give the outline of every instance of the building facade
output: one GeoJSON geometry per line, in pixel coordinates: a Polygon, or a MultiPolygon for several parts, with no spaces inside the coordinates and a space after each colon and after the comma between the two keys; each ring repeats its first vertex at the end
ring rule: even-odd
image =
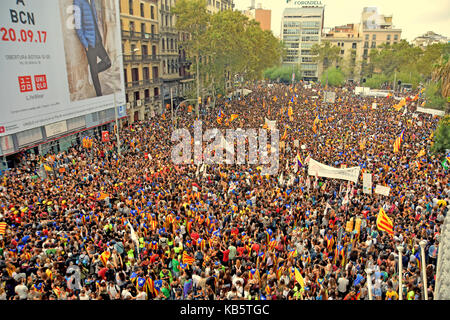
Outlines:
{"type": "Polygon", "coordinates": [[[364,7],[361,16],[361,21],[359,25],[359,33],[362,38],[363,44],[363,48],[361,72],[364,73],[366,67],[370,61],[369,54],[371,49],[375,49],[384,43],[389,45],[400,42],[402,30],[393,26],[393,19],[392,15],[387,15],[379,14],[377,7],[364,7]]]}
{"type": "Polygon", "coordinates": [[[423,48],[427,47],[426,46],[438,43],[448,43],[450,39],[446,37],[438,34],[432,31],[429,31],[424,34],[415,38],[412,42],[414,45],[423,48]]]}
{"type": "Polygon", "coordinates": [[[287,48],[287,54],[283,60],[283,65],[287,66],[298,67],[301,73],[302,78],[306,80],[317,80],[319,76],[319,70],[318,63],[314,61],[314,57],[311,52],[312,45],[321,43],[321,36],[324,20],[324,6],[316,7],[286,8],[283,13],[281,24],[281,38],[287,48]]]}
{"type": "Polygon", "coordinates": [[[247,10],[243,11],[243,14],[249,18],[254,20],[260,23],[261,29],[264,30],[271,31],[271,10],[265,9],[263,9],[261,3],[258,3],[257,7],[254,7],[254,0],[251,7],[247,10]]]}
{"type": "MultiPolygon", "coordinates": [[[[362,39],[359,33],[359,24],[348,24],[341,26],[336,26],[327,32],[322,34],[322,41],[328,41],[331,45],[338,46],[340,49],[341,62],[339,67],[347,72],[351,80],[359,81],[361,68],[363,50],[362,39]]],[[[322,66],[319,66],[320,72],[323,73],[322,66]]]]}
{"type": "Polygon", "coordinates": [[[158,0],[120,0],[120,11],[124,73],[128,121],[130,123],[146,119],[161,108],[161,88],[162,84],[161,77],[161,66],[160,43],[161,39],[159,23],[158,6],[158,0]]]}
{"type": "MultiPolygon", "coordinates": [[[[342,60],[340,67],[347,73],[349,79],[359,81],[367,66],[370,61],[369,55],[371,49],[377,49],[380,45],[385,44],[391,45],[400,41],[402,30],[394,27],[393,22],[392,15],[388,16],[379,14],[377,7],[365,7],[362,12],[360,23],[353,23],[335,27],[328,31],[322,34],[322,41],[327,41],[340,48],[340,53],[342,60]]],[[[323,71],[320,67],[320,73],[323,71]]]]}
{"type": "Polygon", "coordinates": [[[215,13],[220,11],[229,10],[233,10],[234,6],[233,0],[207,0],[207,9],[209,13],[215,13]]]}

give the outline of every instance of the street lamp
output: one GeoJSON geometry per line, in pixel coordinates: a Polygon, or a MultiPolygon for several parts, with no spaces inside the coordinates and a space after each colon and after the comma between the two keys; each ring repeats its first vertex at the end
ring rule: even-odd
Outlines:
{"type": "Polygon", "coordinates": [[[369,300],[373,300],[372,295],[372,280],[371,275],[373,272],[373,270],[369,268],[365,269],[365,271],[367,274],[367,282],[368,290],[369,300]]]}
{"type": "MultiPolygon", "coordinates": [[[[116,103],[116,99],[115,90],[113,94],[114,98],[113,103],[114,104],[115,118],[116,130],[117,148],[118,155],[120,158],[121,154],[120,138],[119,134],[118,115],[116,103]]],[[[116,56],[116,62],[119,58],[119,57],[123,56],[123,53],[121,53],[116,56]]],[[[132,52],[133,53],[134,53],[140,50],[139,48],[134,48],[132,52]]]]}
{"type": "Polygon", "coordinates": [[[426,239],[419,242],[419,243],[421,250],[421,260],[423,282],[424,298],[426,300],[428,300],[427,279],[426,274],[426,270],[425,251],[425,247],[427,243],[426,239]]]}
{"type": "Polygon", "coordinates": [[[402,279],[402,253],[404,249],[404,247],[400,245],[396,247],[399,253],[399,300],[403,300],[403,296],[402,279]]]}

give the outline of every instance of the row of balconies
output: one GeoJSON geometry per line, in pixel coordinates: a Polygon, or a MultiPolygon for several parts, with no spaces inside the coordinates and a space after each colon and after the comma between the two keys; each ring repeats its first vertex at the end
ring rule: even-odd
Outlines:
{"type": "Polygon", "coordinates": [[[134,54],[130,55],[124,55],[123,57],[124,63],[130,63],[134,62],[139,63],[144,62],[160,62],[161,58],[161,55],[139,55],[134,54]]]}
{"type": "Polygon", "coordinates": [[[151,86],[160,85],[162,82],[163,81],[159,78],[155,78],[157,79],[147,79],[134,81],[126,82],[126,89],[137,88],[139,88],[147,86],[151,86]]]}
{"type": "Polygon", "coordinates": [[[146,105],[153,104],[156,102],[161,100],[161,96],[159,94],[158,96],[154,96],[143,98],[145,99],[140,99],[133,101],[127,102],[126,105],[127,109],[134,108],[139,108],[146,105]]]}
{"type": "Polygon", "coordinates": [[[161,35],[154,33],[141,32],[137,31],[121,30],[122,36],[123,39],[127,39],[144,40],[155,41],[159,41],[161,35]]]}

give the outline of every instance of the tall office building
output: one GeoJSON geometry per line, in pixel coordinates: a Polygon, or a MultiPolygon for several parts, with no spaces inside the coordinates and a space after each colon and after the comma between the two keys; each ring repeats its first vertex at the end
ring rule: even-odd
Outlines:
{"type": "Polygon", "coordinates": [[[130,123],[141,120],[147,119],[153,112],[157,112],[161,107],[161,80],[159,46],[160,37],[159,30],[158,0],[120,0],[120,10],[122,42],[123,59],[128,121],[130,123]]]}
{"type": "Polygon", "coordinates": [[[287,50],[287,54],[283,61],[284,65],[298,67],[304,80],[317,80],[319,75],[318,64],[313,61],[313,56],[311,53],[311,49],[314,44],[319,44],[321,40],[321,31],[323,27],[324,19],[324,6],[318,6],[316,7],[309,7],[287,8],[284,10],[281,23],[282,30],[281,31],[282,41],[286,44],[287,50]]]}

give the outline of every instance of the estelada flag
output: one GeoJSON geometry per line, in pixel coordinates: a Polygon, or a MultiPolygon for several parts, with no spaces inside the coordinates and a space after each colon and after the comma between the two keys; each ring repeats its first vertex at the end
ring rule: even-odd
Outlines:
{"type": "Polygon", "coordinates": [[[6,232],[7,223],[5,222],[0,222],[0,235],[4,235],[6,232]]]}
{"type": "Polygon", "coordinates": [[[107,142],[110,141],[109,132],[107,131],[102,131],[102,140],[103,142],[107,142]]]}
{"type": "Polygon", "coordinates": [[[379,215],[378,213],[376,224],[377,222],[377,228],[380,230],[388,232],[392,237],[394,234],[393,228],[393,224],[389,217],[386,214],[383,209],[384,208],[380,208],[379,215]]]}
{"type": "Polygon", "coordinates": [[[109,194],[101,192],[98,192],[96,198],[96,200],[100,200],[99,201],[109,197],[109,194]]]}
{"type": "Polygon", "coordinates": [[[298,283],[299,283],[302,288],[304,288],[305,285],[304,280],[301,274],[297,268],[295,268],[295,278],[298,283]]]}

